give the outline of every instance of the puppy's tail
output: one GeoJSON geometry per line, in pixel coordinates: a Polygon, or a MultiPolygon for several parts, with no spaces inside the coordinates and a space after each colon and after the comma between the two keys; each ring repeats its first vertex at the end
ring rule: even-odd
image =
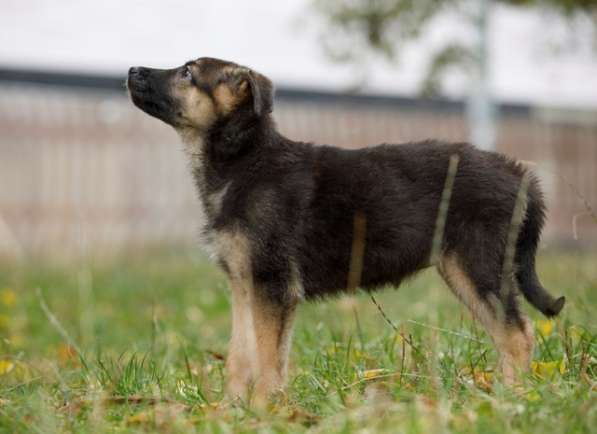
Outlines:
{"type": "Polygon", "coordinates": [[[533,178],[529,186],[526,218],[521,227],[516,248],[516,263],[517,267],[515,276],[521,291],[527,301],[549,318],[558,315],[564,306],[566,300],[563,296],[556,298],[549,293],[541,284],[536,273],[535,258],[540,235],[544,220],[545,208],[537,181],[533,178]]]}
{"type": "Polygon", "coordinates": [[[519,263],[516,276],[520,289],[526,300],[546,316],[551,317],[558,315],[564,306],[566,300],[564,296],[556,298],[549,293],[540,283],[536,274],[535,268],[534,259],[525,254],[525,258],[524,263],[519,263]]]}

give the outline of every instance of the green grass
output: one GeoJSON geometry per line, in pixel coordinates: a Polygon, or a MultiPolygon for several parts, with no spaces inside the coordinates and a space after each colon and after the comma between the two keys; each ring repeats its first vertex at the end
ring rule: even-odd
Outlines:
{"type": "MultiPolygon", "coordinates": [[[[161,250],[109,260],[83,261],[75,265],[53,265],[39,260],[23,264],[0,262],[0,432],[340,432],[367,432],[548,433],[597,432],[597,323],[595,319],[597,295],[597,256],[542,253],[538,267],[544,283],[555,294],[565,294],[569,301],[564,313],[545,336],[537,333],[534,374],[529,375],[522,387],[507,389],[492,377],[496,356],[484,332],[476,326],[431,269],[396,290],[390,288],[376,296],[387,314],[399,326],[400,334],[394,332],[365,294],[300,306],[291,357],[289,386],[286,395],[278,398],[267,412],[257,412],[240,405],[232,405],[223,398],[224,362],[229,326],[229,295],[223,274],[192,252],[176,250],[161,250]]],[[[525,304],[534,321],[542,318],[525,304]]],[[[539,328],[549,331],[550,323],[538,322],[539,328]]]]}

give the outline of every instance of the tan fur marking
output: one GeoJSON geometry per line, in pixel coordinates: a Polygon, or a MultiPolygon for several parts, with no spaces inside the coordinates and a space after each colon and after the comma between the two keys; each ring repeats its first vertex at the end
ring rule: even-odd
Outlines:
{"type": "Polygon", "coordinates": [[[495,345],[503,349],[500,352],[500,365],[504,378],[505,384],[515,384],[518,380],[520,373],[528,371],[532,357],[534,342],[534,334],[531,323],[527,318],[523,318],[524,325],[522,330],[514,326],[506,327],[505,331],[497,337],[502,340],[495,345]]]}
{"type": "MultiPolygon", "coordinates": [[[[171,86],[172,97],[178,101],[180,105],[179,113],[181,118],[180,125],[176,127],[184,142],[187,146],[187,151],[190,155],[194,164],[202,152],[203,138],[205,133],[219,117],[224,116],[232,112],[249,94],[248,82],[244,80],[235,92],[227,83],[218,84],[213,93],[213,99],[199,88],[189,83],[182,83],[178,81],[174,81],[171,86]]],[[[235,76],[248,73],[248,69],[236,66],[228,66],[222,69],[222,73],[235,76]]]]}
{"type": "Polygon", "coordinates": [[[292,259],[290,262],[290,273],[289,290],[293,296],[296,300],[300,300],[304,298],[304,290],[301,277],[298,268],[297,264],[292,259]]]}
{"type": "Polygon", "coordinates": [[[226,388],[229,396],[247,398],[248,392],[257,372],[257,352],[251,305],[251,294],[253,290],[251,277],[250,256],[250,247],[249,240],[241,233],[237,231],[233,232],[226,231],[217,233],[214,238],[214,254],[220,259],[224,261],[228,270],[230,284],[232,295],[232,330],[228,357],[226,365],[227,371],[227,384],[226,388]]]}
{"type": "Polygon", "coordinates": [[[232,397],[240,396],[244,398],[254,381],[253,401],[257,406],[265,405],[270,394],[279,390],[285,385],[288,368],[288,358],[295,306],[283,306],[264,298],[253,285],[250,258],[250,241],[239,231],[231,232],[227,231],[218,233],[215,238],[215,249],[219,258],[225,262],[228,271],[232,293],[232,333],[227,364],[228,377],[227,390],[232,397]]]}
{"type": "Polygon", "coordinates": [[[528,370],[532,354],[534,339],[532,329],[527,319],[522,318],[525,325],[522,330],[514,325],[507,324],[500,301],[496,298],[491,303],[491,308],[480,298],[473,282],[460,265],[456,254],[442,257],[439,267],[440,273],[450,288],[455,294],[471,311],[473,315],[485,328],[491,337],[499,353],[501,367],[505,383],[512,384],[516,381],[519,373],[528,370]]]}
{"type": "Polygon", "coordinates": [[[226,364],[227,374],[227,392],[229,396],[234,397],[248,398],[247,394],[255,378],[257,369],[256,362],[256,342],[249,296],[249,288],[245,287],[242,282],[238,282],[230,281],[232,296],[232,332],[226,364]]]}
{"type": "Polygon", "coordinates": [[[295,305],[287,307],[281,306],[264,299],[253,292],[251,307],[256,340],[257,354],[257,368],[253,401],[256,406],[263,407],[271,394],[282,389],[286,382],[293,320],[295,315],[295,305]]]}
{"type": "Polygon", "coordinates": [[[185,145],[185,151],[189,157],[192,167],[196,169],[203,166],[204,141],[204,135],[210,126],[215,122],[216,118],[215,108],[212,100],[203,92],[195,88],[186,87],[185,90],[178,89],[173,91],[173,94],[179,98],[181,107],[182,123],[176,129],[185,145]]]}
{"type": "Polygon", "coordinates": [[[228,270],[231,281],[235,282],[241,282],[247,289],[252,288],[251,275],[250,252],[250,243],[246,236],[239,231],[219,231],[214,237],[214,249],[216,254],[219,259],[224,261],[228,270]]]}
{"type": "Polygon", "coordinates": [[[176,130],[180,137],[184,145],[184,151],[188,156],[190,165],[193,170],[201,169],[201,172],[204,165],[204,141],[202,132],[192,127],[182,127],[177,127],[176,130]]]}
{"type": "Polygon", "coordinates": [[[219,258],[225,262],[228,271],[232,293],[233,313],[233,327],[227,363],[228,382],[227,391],[233,397],[239,396],[244,397],[254,380],[254,393],[253,397],[255,404],[261,406],[265,404],[270,394],[281,389],[285,385],[292,326],[296,305],[283,306],[263,298],[253,285],[250,260],[250,242],[241,232],[227,232],[219,232],[215,237],[215,249],[219,258]]]}
{"type": "Polygon", "coordinates": [[[216,109],[212,100],[207,94],[195,86],[191,85],[174,84],[171,91],[173,97],[179,101],[180,105],[180,110],[183,121],[186,127],[191,127],[203,132],[207,130],[215,121],[217,117],[216,109]]]}
{"type": "Polygon", "coordinates": [[[360,285],[361,281],[366,240],[367,220],[363,212],[357,211],[354,216],[353,234],[350,263],[348,273],[347,288],[350,293],[354,293],[360,285]]]}
{"type": "Polygon", "coordinates": [[[474,317],[486,327],[492,327],[496,319],[494,314],[485,303],[481,300],[473,283],[465,272],[460,266],[456,255],[450,255],[442,258],[439,265],[439,269],[440,273],[450,288],[454,293],[471,311],[474,317]]]}
{"type": "Polygon", "coordinates": [[[234,92],[227,84],[223,83],[218,85],[215,89],[213,93],[214,97],[217,102],[218,108],[222,115],[226,115],[232,112],[238,105],[244,97],[243,93],[234,92]]]}
{"type": "Polygon", "coordinates": [[[210,212],[214,215],[218,215],[221,211],[222,205],[227,192],[230,185],[230,181],[218,190],[212,193],[207,196],[207,203],[210,212]]]}

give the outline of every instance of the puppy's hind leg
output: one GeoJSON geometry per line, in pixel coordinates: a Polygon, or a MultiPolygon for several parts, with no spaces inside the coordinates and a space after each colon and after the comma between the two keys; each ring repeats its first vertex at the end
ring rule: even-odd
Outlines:
{"type": "Polygon", "coordinates": [[[532,327],[526,316],[520,312],[514,291],[510,290],[505,294],[501,293],[499,277],[501,273],[498,264],[494,267],[487,263],[475,267],[473,262],[466,263],[461,257],[455,253],[445,254],[440,262],[439,269],[440,273],[450,288],[461,301],[470,309],[473,315],[484,327],[489,334],[499,354],[499,362],[505,384],[512,384],[517,382],[519,374],[528,370],[530,365],[534,341],[532,327]]]}

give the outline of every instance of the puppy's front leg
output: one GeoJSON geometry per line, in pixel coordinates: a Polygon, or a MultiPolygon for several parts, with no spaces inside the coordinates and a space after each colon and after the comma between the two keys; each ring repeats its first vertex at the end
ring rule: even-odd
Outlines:
{"type": "Polygon", "coordinates": [[[271,394],[280,390],[285,386],[287,374],[292,328],[297,303],[285,304],[277,303],[256,291],[251,291],[251,307],[256,343],[256,366],[257,364],[253,402],[258,406],[264,406],[271,394]]]}
{"type": "Polygon", "coordinates": [[[232,331],[226,365],[227,377],[227,393],[231,398],[235,398],[239,397],[244,399],[248,397],[248,392],[254,380],[256,372],[256,356],[255,358],[256,347],[251,306],[251,300],[249,296],[250,287],[247,282],[239,281],[230,281],[232,297],[232,331]]]}

